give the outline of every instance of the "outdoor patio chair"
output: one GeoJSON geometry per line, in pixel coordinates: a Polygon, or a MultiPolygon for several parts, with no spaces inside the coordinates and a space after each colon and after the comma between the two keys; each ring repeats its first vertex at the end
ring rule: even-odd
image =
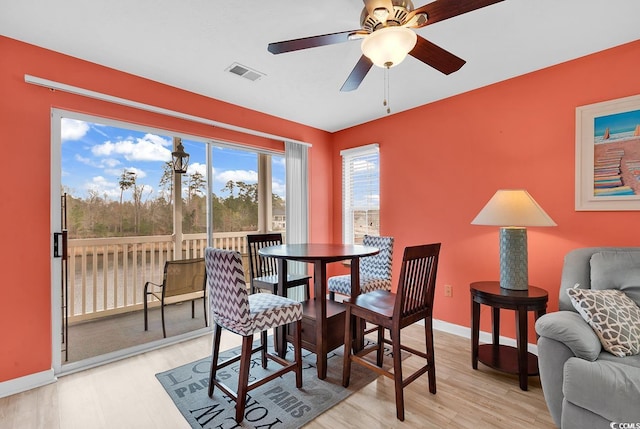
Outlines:
{"type": "MultiPolygon", "coordinates": [[[[380,249],[379,253],[375,255],[362,258],[360,261],[360,287],[361,293],[366,293],[375,290],[391,290],[392,282],[392,267],[393,249],[394,237],[385,237],[365,235],[363,239],[363,245],[376,247],[380,249]]],[[[329,277],[327,287],[331,301],[335,299],[335,293],[351,296],[351,275],[340,275],[340,276],[329,277]]]]}
{"type": "Polygon", "coordinates": [[[290,371],[294,371],[298,388],[302,388],[302,367],[301,334],[302,304],[279,295],[263,293],[248,294],[243,271],[241,256],[238,252],[207,247],[205,253],[211,314],[215,325],[208,395],[212,398],[215,386],[236,403],[235,419],[238,424],[243,420],[248,392],[290,371]],[[289,361],[267,352],[267,330],[294,323],[294,361],[289,361]],[[218,364],[222,328],[242,336],[241,354],[218,364]],[[249,383],[249,374],[252,363],[252,355],[257,352],[261,352],[261,363],[263,368],[267,368],[267,358],[283,366],[266,377],[249,383]],[[217,371],[239,361],[240,365],[237,391],[233,392],[224,382],[216,378],[217,371]],[[253,333],[260,333],[260,345],[253,348],[253,333]]]}
{"type": "MultiPolygon", "coordinates": [[[[247,235],[248,252],[250,265],[251,293],[255,293],[261,290],[268,290],[274,294],[278,294],[278,281],[277,260],[273,258],[261,257],[258,252],[261,248],[269,246],[279,245],[283,244],[282,234],[278,233],[269,233],[267,234],[253,234],[247,235]]],[[[309,299],[310,295],[309,287],[310,276],[306,275],[287,273],[285,288],[288,292],[289,288],[305,286],[305,300],[309,299]]]]}
{"type": "Polygon", "coordinates": [[[207,327],[207,316],[205,295],[206,285],[205,265],[204,258],[168,261],[165,264],[162,284],[157,284],[150,281],[146,282],[144,288],[144,327],[146,332],[148,329],[148,297],[150,295],[160,300],[163,335],[166,339],[165,314],[165,306],[171,304],[180,302],[191,301],[192,318],[195,318],[195,299],[203,298],[204,318],[207,327]]]}
{"type": "Polygon", "coordinates": [[[429,392],[436,394],[436,382],[432,320],[432,311],[439,254],[441,244],[437,243],[405,248],[397,293],[392,293],[385,290],[377,290],[356,296],[352,301],[346,301],[343,387],[349,387],[351,364],[356,363],[394,380],[397,418],[404,421],[404,400],[403,389],[424,373],[428,373],[429,392]],[[353,355],[351,330],[352,316],[377,325],[377,343],[366,347],[353,355]],[[401,329],[424,319],[425,333],[426,353],[401,344],[401,329]],[[403,377],[401,353],[402,349],[426,359],[426,364],[407,377],[403,377]],[[392,344],[393,362],[393,372],[382,368],[384,343],[392,344]],[[376,359],[375,363],[365,356],[376,350],[376,359]],[[385,339],[385,328],[390,331],[390,339],[385,339]]]}

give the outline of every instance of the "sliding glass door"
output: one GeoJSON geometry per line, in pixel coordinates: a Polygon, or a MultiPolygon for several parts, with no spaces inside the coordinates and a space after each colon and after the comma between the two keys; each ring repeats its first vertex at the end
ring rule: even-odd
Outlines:
{"type": "Polygon", "coordinates": [[[163,340],[157,301],[150,302],[149,329],[145,331],[141,312],[145,298],[143,291],[145,282],[162,283],[164,261],[202,257],[207,245],[246,251],[246,234],[285,229],[284,159],[282,154],[257,150],[112,120],[54,109],[52,117],[52,232],[61,233],[65,228],[65,259],[52,255],[54,368],[57,372],[88,366],[119,356],[137,352],[166,341],[173,341],[206,332],[202,311],[197,311],[193,320],[189,304],[175,305],[167,312],[167,340],[163,340]],[[181,142],[190,159],[186,173],[176,175],[171,164],[171,154],[181,142]]]}

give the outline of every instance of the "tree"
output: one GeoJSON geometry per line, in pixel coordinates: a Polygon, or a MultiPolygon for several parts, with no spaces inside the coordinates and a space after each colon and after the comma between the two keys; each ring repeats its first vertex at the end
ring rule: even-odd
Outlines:
{"type": "Polygon", "coordinates": [[[162,175],[160,179],[159,186],[163,199],[164,197],[170,205],[173,201],[173,187],[174,183],[173,176],[174,175],[172,162],[168,161],[163,164],[163,170],[162,175]]]}
{"type": "Polygon", "coordinates": [[[139,186],[134,180],[133,189],[134,216],[134,229],[136,234],[140,233],[139,232],[140,222],[140,214],[142,203],[142,199],[145,186],[144,184],[139,186]]]}
{"type": "Polygon", "coordinates": [[[204,177],[201,173],[196,171],[192,174],[188,176],[188,201],[190,202],[191,198],[195,195],[199,195],[204,196],[206,189],[206,181],[204,177]]]}
{"type": "Polygon", "coordinates": [[[123,226],[123,215],[122,211],[123,203],[123,195],[124,191],[130,188],[135,185],[136,179],[136,173],[132,171],[129,171],[124,168],[119,180],[119,187],[121,191],[120,196],[120,209],[121,207],[120,216],[120,232],[122,232],[123,226]]]}
{"type": "Polygon", "coordinates": [[[245,231],[257,229],[258,211],[258,184],[248,184],[242,181],[236,182],[232,181],[228,181],[222,191],[227,191],[231,194],[226,198],[222,200],[225,208],[224,215],[224,231],[245,231]],[[237,189],[237,196],[234,194],[237,189]]]}

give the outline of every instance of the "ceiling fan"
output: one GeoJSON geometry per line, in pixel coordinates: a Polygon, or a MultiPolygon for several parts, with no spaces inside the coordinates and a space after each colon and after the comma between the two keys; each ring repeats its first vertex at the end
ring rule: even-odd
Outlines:
{"type": "Polygon", "coordinates": [[[277,54],[345,42],[351,40],[362,39],[362,55],[340,90],[351,91],[358,88],[373,64],[382,67],[390,68],[400,63],[408,54],[447,75],[459,70],[466,62],[462,59],[416,34],[412,29],[419,28],[463,14],[505,0],[436,0],[415,10],[411,0],[363,0],[365,6],[361,15],[361,29],[302,38],[272,43],[268,44],[268,51],[277,54]]]}

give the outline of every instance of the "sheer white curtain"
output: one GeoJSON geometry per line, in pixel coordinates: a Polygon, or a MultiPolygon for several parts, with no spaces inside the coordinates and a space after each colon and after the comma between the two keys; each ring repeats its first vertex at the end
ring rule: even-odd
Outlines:
{"type": "MultiPolygon", "coordinates": [[[[286,242],[292,244],[308,242],[308,146],[306,145],[295,143],[285,141],[286,183],[286,242]]],[[[289,272],[301,274],[306,273],[307,268],[305,263],[288,261],[288,266],[289,272]]],[[[290,290],[290,295],[293,299],[304,300],[304,292],[302,288],[296,288],[296,290],[290,290]]]]}

